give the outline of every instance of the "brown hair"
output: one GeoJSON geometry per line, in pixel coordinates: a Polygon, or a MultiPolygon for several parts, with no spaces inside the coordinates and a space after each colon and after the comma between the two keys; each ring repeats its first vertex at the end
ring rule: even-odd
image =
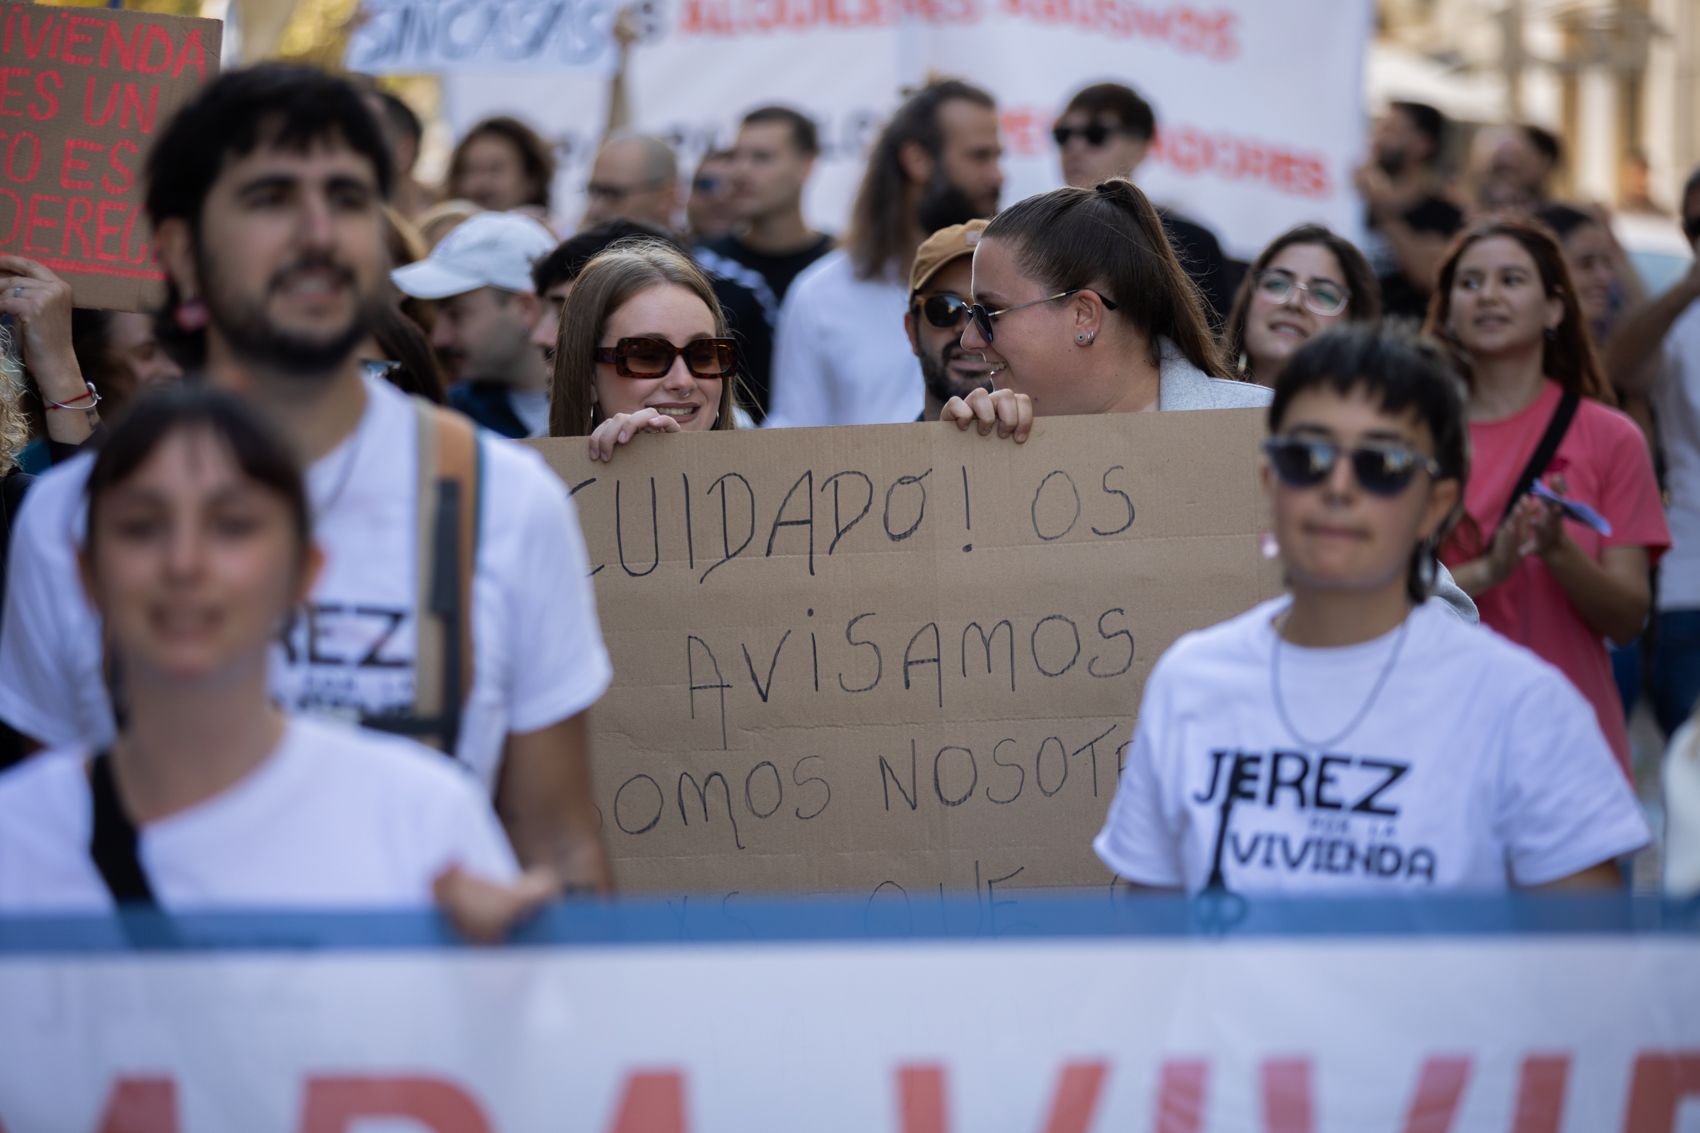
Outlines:
{"type": "Polygon", "coordinates": [[[447,178],[448,196],[458,198],[460,180],[463,174],[466,151],[473,142],[482,137],[497,137],[514,146],[520,158],[523,172],[532,185],[531,192],[521,204],[537,206],[547,211],[550,206],[550,190],[555,171],[555,161],[548,145],[533,129],[517,119],[509,116],[497,116],[479,122],[457,144],[451,156],[447,178]]]}
{"type": "MultiPolygon", "coordinates": [[[[612,314],[640,292],[662,283],[685,287],[704,303],[712,315],[716,336],[727,335],[726,319],[708,279],[695,263],[676,248],[659,241],[637,238],[620,241],[594,257],[577,277],[562,311],[551,390],[549,434],[553,436],[587,436],[604,418],[594,396],[596,364],[594,356],[612,314]]],[[[714,430],[734,429],[735,376],[729,376],[723,383],[714,430]]]]}
{"type": "Polygon", "coordinates": [[[1129,321],[1148,338],[1152,364],[1160,359],[1159,338],[1171,339],[1194,367],[1213,377],[1230,377],[1206,319],[1201,295],[1178,261],[1152,204],[1132,182],[1118,178],[1099,184],[1095,189],[1063,188],[1030,197],[999,213],[986,228],[982,239],[1002,239],[1014,244],[1016,261],[1025,274],[1040,281],[1048,291],[1092,288],[1118,305],[1114,314],[1129,321]]]}
{"type": "Polygon", "coordinates": [[[1236,293],[1223,333],[1224,353],[1243,377],[1255,377],[1245,356],[1245,328],[1258,277],[1283,250],[1296,245],[1313,245],[1325,248],[1338,261],[1348,293],[1345,317],[1348,322],[1374,321],[1380,319],[1382,307],[1379,284],[1369,263],[1355,245],[1324,226],[1307,223],[1284,232],[1268,245],[1245,274],[1236,293]],[[1246,363],[1243,369],[1238,365],[1243,357],[1246,363]]]}
{"type": "Polygon", "coordinates": [[[900,156],[905,146],[918,143],[935,160],[942,155],[943,137],[938,114],[944,103],[960,100],[995,109],[995,102],[985,90],[958,80],[939,80],[922,87],[902,104],[881,132],[870,153],[842,243],[858,278],[875,279],[892,263],[908,253],[915,219],[904,203],[910,184],[900,156]]]}
{"type": "MultiPolygon", "coordinates": [[[[1498,218],[1467,229],[1454,240],[1442,264],[1428,310],[1424,331],[1458,347],[1457,341],[1449,328],[1451,294],[1460,260],[1468,249],[1484,240],[1503,236],[1517,242],[1534,260],[1546,297],[1560,299],[1563,306],[1563,319],[1543,343],[1542,372],[1559,383],[1564,390],[1615,406],[1615,397],[1602,371],[1561,249],[1554,237],[1532,223],[1498,218]]],[[[1473,388],[1473,375],[1465,353],[1463,372],[1473,388]]]]}

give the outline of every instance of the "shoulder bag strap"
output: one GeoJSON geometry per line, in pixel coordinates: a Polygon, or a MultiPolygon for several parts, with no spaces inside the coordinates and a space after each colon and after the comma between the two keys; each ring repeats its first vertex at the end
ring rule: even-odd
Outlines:
{"type": "Polygon", "coordinates": [[[1565,393],[1556,407],[1538,444],[1515,484],[1500,520],[1501,525],[1508,518],[1518,503],[1532,488],[1535,482],[1551,463],[1576,414],[1581,399],[1575,393],[1565,393]]]}
{"type": "Polygon", "coordinates": [[[111,767],[111,753],[103,751],[93,757],[89,765],[93,820],[90,854],[115,902],[121,906],[157,907],[158,903],[139,858],[139,834],[118,795],[111,767]]]}
{"type": "Polygon", "coordinates": [[[431,729],[444,753],[453,755],[458,742],[460,718],[473,684],[472,588],[479,517],[480,448],[475,427],[463,417],[416,398],[419,429],[417,633],[415,718],[441,724],[431,729]]]}

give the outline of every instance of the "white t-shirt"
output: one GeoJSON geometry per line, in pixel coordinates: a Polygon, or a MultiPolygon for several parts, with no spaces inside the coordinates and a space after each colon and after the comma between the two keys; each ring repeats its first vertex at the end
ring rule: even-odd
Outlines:
{"type": "Polygon", "coordinates": [[[925,388],[919,364],[902,325],[909,294],[904,281],[883,277],[870,280],[857,279],[847,252],[836,249],[805,269],[789,288],[777,322],[771,381],[771,405],[766,427],[907,423],[915,421],[924,409],[925,388]]]}
{"type": "MultiPolygon", "coordinates": [[[[418,424],[408,397],[380,380],[367,379],[368,405],[354,434],[308,470],[318,540],[327,557],[306,615],[296,619],[286,644],[273,651],[272,691],[289,711],[374,715],[412,709],[414,689],[418,424]]],[[[505,737],[548,727],[589,707],[607,687],[612,672],[599,630],[584,541],[567,489],[534,452],[485,432],[480,434],[483,470],[473,604],[474,685],[461,719],[457,756],[493,789],[505,737]]],[[[78,587],[75,557],[86,522],[84,488],[93,458],[81,456],[38,479],[15,522],[0,650],[0,718],[48,746],[100,748],[111,743],[115,725],[103,681],[99,620],[78,587]]]]}
{"type": "Polygon", "coordinates": [[[1485,628],[1467,625],[1432,602],[1413,610],[1405,628],[1360,645],[1330,650],[1280,645],[1280,711],[1274,693],[1274,619],[1290,600],[1283,596],[1219,625],[1183,637],[1159,660],[1149,679],[1119,789],[1094,847],[1103,861],[1124,878],[1147,885],[1202,890],[1210,880],[1226,797],[1234,796],[1220,858],[1226,888],[1243,893],[1407,895],[1541,885],[1638,849],[1648,843],[1648,828],[1588,705],[1557,670],[1485,628]],[[1347,734],[1387,667],[1396,642],[1400,652],[1374,702],[1347,734]]]}
{"type": "Polygon", "coordinates": [[[1668,521],[1672,545],[1660,562],[1657,608],[1662,611],[1700,609],[1700,303],[1693,304],[1682,314],[1664,339],[1662,369],[1652,395],[1660,439],[1665,455],[1669,496],[1668,521]]]}
{"type": "MultiPolygon", "coordinates": [[[[432,879],[452,864],[490,880],[510,881],[519,871],[490,804],[463,768],[418,744],[328,721],[292,717],[281,745],[248,777],[211,799],[141,828],[137,855],[160,906],[174,910],[218,907],[281,908],[368,908],[429,907],[432,879]]],[[[0,776],[0,912],[75,913],[111,910],[113,901],[90,855],[92,804],[85,750],[44,752],[0,776]]]]}

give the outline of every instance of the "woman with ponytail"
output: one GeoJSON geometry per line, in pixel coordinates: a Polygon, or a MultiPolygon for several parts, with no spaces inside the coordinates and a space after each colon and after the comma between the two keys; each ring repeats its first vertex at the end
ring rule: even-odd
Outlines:
{"type": "Polygon", "coordinates": [[[1670,544],[1647,444],[1634,421],[1611,407],[1611,391],[1599,368],[1575,286],[1556,241],[1541,229],[1520,221],[1490,221],[1461,234],[1443,262],[1426,329],[1451,341],[1466,355],[1473,470],[1465,495],[1466,516],[1441,553],[1459,582],[1477,601],[1484,623],[1561,669],[1590,702],[1626,775],[1630,771],[1627,729],[1605,648],[1605,640],[1627,643],[1640,633],[1649,608],[1649,566],[1670,544]]]}
{"type": "Polygon", "coordinates": [[[1065,188],[1027,198],[998,214],[985,231],[973,258],[973,308],[961,345],[990,362],[995,388],[948,401],[941,419],[1025,442],[1035,415],[1264,406],[1271,399],[1268,389],[1231,379],[1209,327],[1198,292],[1179,264],[1152,204],[1130,181],[1115,178],[1092,189],[1065,188]]]}

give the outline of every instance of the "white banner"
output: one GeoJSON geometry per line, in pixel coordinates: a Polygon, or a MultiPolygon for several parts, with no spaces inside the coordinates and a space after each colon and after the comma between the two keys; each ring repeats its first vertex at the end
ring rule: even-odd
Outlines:
{"type": "Polygon", "coordinates": [[[361,0],[359,21],[350,38],[345,63],[350,70],[378,74],[449,71],[466,68],[534,67],[552,71],[607,64],[616,0],[361,0]]]}
{"type": "Polygon", "coordinates": [[[1200,939],[1087,935],[988,940],[661,942],[474,950],[402,943],[355,950],[292,942],[284,949],[0,955],[0,1126],[12,1133],[557,1133],[745,1133],[762,1130],[861,1133],[1150,1131],[1179,1133],[1692,1133],[1700,1125],[1700,970],[1689,934],[1200,939]]]}
{"type": "MultiPolygon", "coordinates": [[[[1000,102],[1005,150],[1005,204],[1062,183],[1050,127],[1068,96],[1091,81],[1116,80],[1140,89],[1157,110],[1160,137],[1138,180],[1152,197],[1214,228],[1231,254],[1249,260],[1277,233],[1300,222],[1319,221],[1355,237],[1362,219],[1350,176],[1366,145],[1361,72],[1374,9],[1367,0],[1227,0],[1205,7],[1113,0],[653,0],[642,9],[650,35],[632,51],[630,90],[637,127],[670,136],[678,143],[687,172],[706,149],[729,145],[741,113],[766,102],[787,102],[815,117],[826,148],[806,205],[814,223],[841,232],[862,170],[865,147],[900,100],[900,88],[931,74],[959,76],[986,87],[1000,102]]],[[[442,64],[446,108],[456,135],[485,115],[508,112],[529,120],[555,141],[563,159],[556,210],[569,229],[583,208],[581,192],[606,107],[606,78],[584,70],[541,73],[519,61],[498,72],[473,66],[484,52],[442,64]]],[[[413,10],[455,11],[473,0],[388,0],[413,10]]]]}

